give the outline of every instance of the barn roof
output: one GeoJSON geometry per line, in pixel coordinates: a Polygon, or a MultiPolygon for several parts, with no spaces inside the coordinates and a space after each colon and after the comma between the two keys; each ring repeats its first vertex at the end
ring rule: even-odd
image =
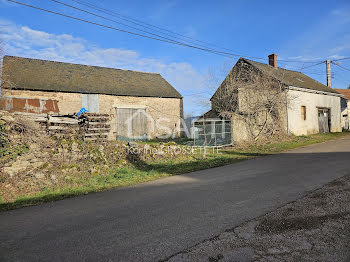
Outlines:
{"type": "Polygon", "coordinates": [[[300,72],[279,68],[275,68],[271,65],[258,62],[250,60],[243,58],[239,58],[257,68],[264,73],[266,73],[282,82],[283,83],[289,86],[291,86],[320,91],[332,93],[338,93],[335,90],[323,84],[304,74],[300,72]]]}
{"type": "Polygon", "coordinates": [[[93,94],[102,94],[124,96],[159,97],[170,98],[182,98],[181,94],[163,78],[160,74],[154,73],[149,73],[127,70],[75,64],[27,58],[10,56],[5,56],[3,62],[3,79],[2,83],[10,83],[11,86],[3,86],[3,88],[23,89],[27,90],[65,92],[93,94]]]}

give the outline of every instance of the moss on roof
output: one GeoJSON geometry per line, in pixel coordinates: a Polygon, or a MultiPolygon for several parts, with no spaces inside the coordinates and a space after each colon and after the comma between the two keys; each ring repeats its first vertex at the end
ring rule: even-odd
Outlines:
{"type": "MultiPolygon", "coordinates": [[[[175,98],[182,98],[181,94],[173,87],[159,74],[117,69],[83,65],[43,60],[9,56],[5,56],[3,62],[3,83],[11,83],[11,88],[16,89],[21,89],[41,91],[72,92],[77,93],[100,94],[128,96],[156,97],[175,98]]],[[[3,88],[10,88],[4,85],[3,88]]]]}
{"type": "Polygon", "coordinates": [[[264,73],[266,73],[282,82],[283,83],[289,86],[291,86],[320,91],[332,93],[338,93],[334,89],[330,88],[300,72],[279,68],[275,68],[271,65],[258,62],[250,60],[243,58],[239,58],[241,59],[257,68],[264,73]]]}

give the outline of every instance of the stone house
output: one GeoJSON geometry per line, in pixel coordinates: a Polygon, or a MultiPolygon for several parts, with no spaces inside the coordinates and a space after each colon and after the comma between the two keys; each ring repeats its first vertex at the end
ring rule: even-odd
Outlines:
{"type": "Polygon", "coordinates": [[[343,130],[350,130],[350,89],[335,89],[338,93],[343,94],[343,96],[341,99],[341,118],[342,126],[343,130]]]}
{"type": "Polygon", "coordinates": [[[152,138],[164,135],[165,132],[171,132],[176,136],[180,135],[180,122],[183,115],[183,103],[181,94],[163,78],[160,74],[108,68],[50,61],[10,56],[5,56],[3,60],[2,85],[2,98],[11,101],[15,98],[33,102],[32,99],[38,99],[40,103],[45,100],[54,101],[56,106],[56,113],[63,115],[70,115],[79,112],[83,107],[92,113],[108,114],[110,118],[111,130],[108,136],[109,139],[128,137],[137,137],[152,138]],[[127,120],[131,127],[131,135],[126,126],[127,120]]]}
{"type": "Polygon", "coordinates": [[[230,109],[236,113],[230,115],[231,123],[231,137],[232,143],[239,143],[248,140],[252,137],[251,133],[255,135],[263,130],[265,135],[267,135],[275,130],[263,129],[269,124],[279,131],[286,134],[301,135],[308,135],[323,132],[342,132],[340,114],[341,116],[340,100],[342,95],[333,89],[324,85],[300,72],[279,68],[277,65],[277,55],[273,54],[269,56],[269,64],[252,61],[244,58],[240,58],[215,93],[211,99],[212,107],[211,114],[212,116],[214,111],[217,115],[217,119],[223,118],[223,114],[228,103],[231,107],[230,109]],[[256,115],[256,124],[252,131],[250,123],[247,119],[254,114],[256,115]],[[263,101],[263,109],[255,109],[254,105],[263,101]],[[237,88],[232,88],[232,86],[237,86],[237,88]],[[272,95],[275,99],[270,99],[272,95]],[[232,109],[232,104],[234,104],[234,109],[232,109]],[[274,111],[269,110],[274,107],[274,111]],[[240,81],[236,80],[240,77],[240,81]]]}

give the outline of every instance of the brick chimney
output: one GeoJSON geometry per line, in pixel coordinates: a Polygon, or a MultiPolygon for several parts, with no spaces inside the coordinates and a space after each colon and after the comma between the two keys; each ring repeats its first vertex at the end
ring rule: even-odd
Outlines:
{"type": "Polygon", "coordinates": [[[277,68],[277,54],[270,54],[268,57],[269,61],[269,65],[273,66],[273,67],[277,68]]]}

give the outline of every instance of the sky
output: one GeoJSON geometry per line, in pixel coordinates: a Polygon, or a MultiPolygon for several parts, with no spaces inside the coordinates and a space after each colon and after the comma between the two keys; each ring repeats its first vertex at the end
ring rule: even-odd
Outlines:
{"type": "MultiPolygon", "coordinates": [[[[13,3],[6,0],[0,0],[0,37],[5,47],[5,54],[34,58],[159,73],[184,96],[184,107],[185,115],[199,115],[210,108],[209,99],[227,72],[235,63],[240,56],[253,58],[257,61],[267,63],[267,56],[272,53],[277,53],[280,67],[302,72],[326,85],[326,64],[314,65],[318,62],[328,59],[332,60],[350,57],[350,1],[311,0],[307,1],[260,1],[248,0],[226,1],[168,0],[146,1],[78,0],[87,3],[92,2],[98,6],[122,15],[126,18],[141,21],[144,26],[152,25],[175,33],[178,41],[191,41],[190,45],[204,45],[214,49],[237,54],[234,58],[206,52],[200,50],[144,38],[51,14],[13,3]]],[[[78,11],[50,0],[17,0],[21,2],[114,27],[144,34],[120,23],[131,25],[140,29],[139,25],[131,24],[117,16],[111,16],[101,13],[107,20],[78,11]]],[[[332,88],[347,88],[350,84],[350,59],[337,61],[338,65],[332,65],[332,88]]],[[[91,12],[97,12],[70,0],[59,1],[82,8],[91,12]]],[[[155,35],[161,32],[152,31],[155,35]]]]}

